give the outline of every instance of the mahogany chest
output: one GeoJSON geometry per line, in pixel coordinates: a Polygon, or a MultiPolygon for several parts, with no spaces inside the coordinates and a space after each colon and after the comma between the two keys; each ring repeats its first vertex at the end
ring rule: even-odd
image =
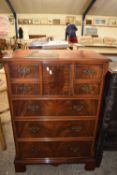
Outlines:
{"type": "Polygon", "coordinates": [[[84,163],[86,169],[94,169],[97,165],[97,154],[98,136],[100,125],[100,114],[102,98],[105,76],[107,72],[109,60],[104,57],[93,52],[89,52],[84,50],[80,51],[62,50],[16,50],[11,57],[2,59],[7,77],[9,99],[14,137],[16,149],[15,168],[17,172],[25,171],[26,165],[33,164],[51,164],[56,165],[64,163],[84,163]]]}

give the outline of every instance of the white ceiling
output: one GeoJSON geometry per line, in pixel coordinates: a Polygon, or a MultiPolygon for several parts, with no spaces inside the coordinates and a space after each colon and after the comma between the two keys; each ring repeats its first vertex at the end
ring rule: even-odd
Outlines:
{"type": "MultiPolygon", "coordinates": [[[[39,13],[44,14],[42,13],[49,14],[71,14],[78,15],[83,13],[83,10],[84,8],[90,0],[10,0],[11,4],[12,4],[14,9],[15,9],[16,13],[39,13]]],[[[0,4],[3,3],[3,0],[0,0],[0,4]]],[[[0,6],[0,10],[1,12],[1,8],[0,6]]],[[[6,12],[6,8],[4,11],[6,12]]]]}
{"type": "Polygon", "coordinates": [[[0,0],[0,14],[5,13],[11,13],[11,11],[6,3],[6,1],[4,0],[0,0]]]}
{"type": "Polygon", "coordinates": [[[117,16],[117,0],[96,0],[95,4],[93,6],[88,14],[92,15],[107,16],[117,16]]]}
{"type": "MultiPolygon", "coordinates": [[[[91,0],[10,0],[11,4],[12,4],[14,9],[16,12],[17,13],[32,13],[49,14],[67,14],[78,15],[83,14],[83,13],[86,8],[86,7],[91,0]]],[[[88,14],[92,15],[111,16],[117,16],[117,0],[96,0],[96,1],[88,14]]],[[[0,14],[3,13],[9,13],[11,12],[8,6],[5,1],[6,0],[0,0],[0,14]]]]}

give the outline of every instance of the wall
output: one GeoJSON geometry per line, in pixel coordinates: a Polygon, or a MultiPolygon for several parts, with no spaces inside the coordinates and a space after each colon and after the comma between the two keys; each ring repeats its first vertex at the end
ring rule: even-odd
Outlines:
{"type": "MultiPolygon", "coordinates": [[[[67,27],[64,25],[43,25],[39,24],[41,25],[20,25],[18,26],[22,26],[23,30],[28,29],[28,33],[31,34],[46,34],[46,36],[52,36],[56,39],[64,40],[65,28],[67,27]]],[[[99,26],[95,26],[98,30],[98,36],[101,37],[113,37],[117,39],[117,27],[113,27],[99,26]]],[[[20,18],[30,19],[31,18],[41,18],[45,17],[49,19],[65,19],[67,15],[66,14],[64,15],[54,14],[56,15],[50,14],[18,14],[17,17],[20,18]]],[[[11,37],[15,36],[15,29],[14,25],[10,25],[9,32],[9,37],[11,37]]],[[[77,36],[80,37],[81,35],[81,24],[80,26],[76,26],[78,27],[77,36]]],[[[87,18],[89,18],[93,20],[99,16],[87,16],[87,18]]],[[[81,21],[82,17],[83,16],[77,16],[75,17],[81,21]]],[[[107,20],[112,18],[113,20],[113,17],[99,17],[100,18],[106,18],[107,20]]],[[[84,26],[87,27],[92,27],[90,26],[84,26]]],[[[73,16],[72,14],[71,16],[73,16]]],[[[116,19],[117,21],[117,18],[116,19]]]]}
{"type": "MultiPolygon", "coordinates": [[[[87,15],[86,19],[92,19],[93,23],[92,27],[95,27],[97,28],[98,32],[98,36],[103,38],[104,37],[112,37],[117,39],[117,17],[113,17],[109,16],[110,17],[106,16],[91,16],[87,15]],[[104,27],[104,25],[101,26],[100,24],[100,26],[94,25],[94,20],[96,19],[106,19],[107,23],[104,27]],[[109,23],[109,19],[115,19],[116,21],[116,26],[112,27],[113,26],[109,26],[108,21],[109,23]]],[[[92,26],[85,26],[86,29],[86,27],[90,27],[92,26]]]]}
{"type": "MultiPolygon", "coordinates": [[[[41,25],[18,25],[25,29],[26,27],[28,30],[29,34],[46,34],[48,36],[52,36],[56,39],[64,40],[65,36],[65,31],[66,25],[45,25],[39,24],[41,25]]],[[[40,15],[36,14],[20,14],[19,13],[18,18],[27,18],[29,19],[33,17],[34,18],[40,18],[40,19],[45,17],[49,19],[50,20],[54,19],[58,19],[65,20],[65,17],[69,15],[56,15],[50,14],[46,15],[42,14],[43,15],[39,14],[40,15]]],[[[81,26],[77,26],[78,28],[77,36],[78,35],[79,37],[81,30],[81,26]]],[[[81,16],[75,16],[78,18],[81,20],[81,16]]]]}

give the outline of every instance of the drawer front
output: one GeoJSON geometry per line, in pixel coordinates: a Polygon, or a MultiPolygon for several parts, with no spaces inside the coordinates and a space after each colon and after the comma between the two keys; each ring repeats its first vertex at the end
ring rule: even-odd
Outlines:
{"type": "Polygon", "coordinates": [[[97,110],[98,100],[93,100],[95,99],[90,100],[88,99],[86,100],[29,100],[15,100],[13,101],[13,105],[14,115],[17,116],[86,116],[92,116],[96,115],[97,110]]]}
{"type": "Polygon", "coordinates": [[[98,83],[78,83],[76,84],[75,82],[74,87],[74,94],[79,95],[99,95],[100,91],[100,84],[98,83]]]}
{"type": "Polygon", "coordinates": [[[29,83],[31,84],[25,83],[21,83],[19,84],[12,84],[11,87],[13,96],[14,95],[39,95],[40,93],[40,88],[39,84],[33,84],[29,83]]]}
{"type": "Polygon", "coordinates": [[[95,120],[78,120],[74,121],[44,121],[26,122],[27,121],[16,122],[16,127],[17,137],[22,138],[30,138],[47,137],[71,137],[88,136],[93,136],[94,132],[95,122],[95,120]]]}
{"type": "Polygon", "coordinates": [[[21,63],[23,64],[19,63],[20,64],[12,63],[14,64],[9,64],[9,70],[11,78],[32,78],[36,79],[39,78],[39,64],[27,64],[29,63],[25,64],[27,63],[21,63]]]}
{"type": "Polygon", "coordinates": [[[102,65],[75,65],[75,79],[101,79],[102,75],[103,68],[102,65]]]}
{"type": "Polygon", "coordinates": [[[43,94],[46,95],[70,95],[70,90],[71,84],[70,86],[71,80],[71,66],[68,64],[62,64],[56,63],[58,64],[43,64],[43,94]]]}
{"type": "Polygon", "coordinates": [[[19,144],[20,154],[21,157],[24,158],[36,158],[59,157],[89,157],[91,154],[91,148],[92,142],[86,141],[74,142],[62,142],[58,141],[60,142],[24,142],[19,144]]]}

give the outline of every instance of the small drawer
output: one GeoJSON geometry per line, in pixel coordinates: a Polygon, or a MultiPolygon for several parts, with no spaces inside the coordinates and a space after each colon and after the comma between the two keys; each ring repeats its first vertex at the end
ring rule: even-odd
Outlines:
{"type": "Polygon", "coordinates": [[[94,135],[95,121],[96,120],[76,120],[74,121],[37,121],[33,122],[25,121],[16,122],[16,129],[17,137],[22,138],[31,138],[48,137],[73,137],[92,136],[94,135]]]}
{"type": "Polygon", "coordinates": [[[29,83],[31,84],[24,83],[21,83],[17,84],[11,84],[12,94],[15,95],[39,95],[40,93],[40,88],[39,84],[33,84],[29,83]]]}
{"type": "Polygon", "coordinates": [[[16,116],[53,116],[95,116],[97,112],[97,110],[98,100],[92,99],[80,100],[82,99],[76,100],[78,99],[70,100],[66,99],[68,100],[29,100],[13,100],[13,104],[14,114],[16,116]]]}
{"type": "Polygon", "coordinates": [[[29,63],[25,64],[27,63],[20,64],[22,63],[16,64],[17,63],[13,63],[9,65],[9,70],[11,78],[31,78],[35,79],[39,78],[39,65],[37,64],[27,64],[29,63]]]}
{"type": "Polygon", "coordinates": [[[102,75],[103,68],[102,65],[75,65],[75,79],[101,79],[102,75]]]}
{"type": "Polygon", "coordinates": [[[52,142],[23,142],[19,143],[20,156],[23,158],[36,158],[59,157],[89,157],[91,154],[91,150],[92,142],[90,141],[81,141],[77,142],[75,141],[69,142],[71,141],[63,142],[59,141],[55,142],[51,141],[52,142]]]}
{"type": "Polygon", "coordinates": [[[74,86],[74,94],[77,95],[99,95],[100,91],[100,84],[98,83],[75,83],[74,86]]]}

